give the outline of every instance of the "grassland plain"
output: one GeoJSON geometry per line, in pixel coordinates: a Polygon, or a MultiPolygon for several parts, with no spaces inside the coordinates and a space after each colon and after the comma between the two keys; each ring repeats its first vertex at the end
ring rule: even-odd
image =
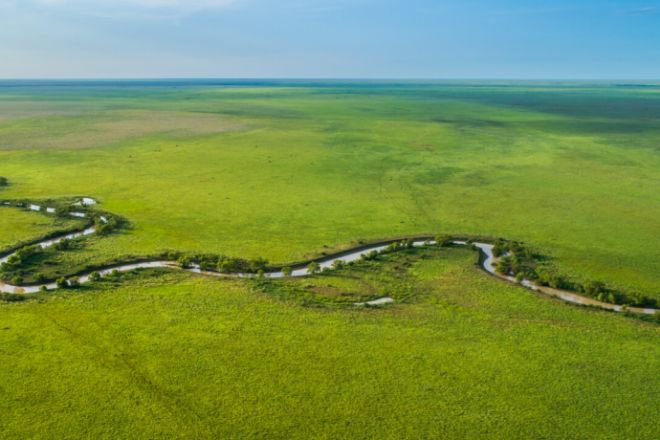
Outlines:
{"type": "Polygon", "coordinates": [[[302,280],[263,282],[240,280],[209,280],[182,273],[130,275],[118,284],[107,281],[79,290],[41,296],[39,301],[1,305],[0,351],[1,431],[6,439],[34,438],[440,438],[657,439],[660,347],[658,326],[609,313],[565,305],[487,276],[474,265],[475,253],[466,249],[435,249],[388,256],[382,261],[302,280]],[[382,309],[328,308],[338,296],[385,293],[393,279],[397,282],[398,305],[382,309]]]}
{"type": "Polygon", "coordinates": [[[562,271],[578,278],[601,279],[617,287],[637,289],[651,295],[660,296],[660,190],[660,156],[657,145],[660,128],[660,96],[657,87],[598,85],[323,84],[240,87],[162,86],[119,86],[99,84],[73,87],[4,87],[0,93],[0,171],[14,182],[2,195],[9,197],[55,197],[84,193],[100,198],[106,208],[133,221],[132,231],[93,243],[88,252],[73,253],[63,259],[65,266],[97,263],[123,255],[152,253],[165,249],[214,252],[247,257],[262,256],[277,262],[296,260],[363,239],[430,232],[481,234],[525,241],[552,256],[562,271]]]}
{"type": "Polygon", "coordinates": [[[68,219],[58,218],[51,216],[46,217],[22,210],[6,207],[0,207],[0,241],[0,250],[11,248],[19,243],[32,241],[41,237],[61,230],[65,230],[76,226],[77,222],[68,219]]]}

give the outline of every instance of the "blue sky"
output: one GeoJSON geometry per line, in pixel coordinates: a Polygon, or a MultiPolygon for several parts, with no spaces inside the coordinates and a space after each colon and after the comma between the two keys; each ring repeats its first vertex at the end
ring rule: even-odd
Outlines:
{"type": "Polygon", "coordinates": [[[579,0],[458,0],[91,0],[0,0],[0,78],[167,77],[418,78],[660,79],[660,0],[637,1],[579,0]]]}

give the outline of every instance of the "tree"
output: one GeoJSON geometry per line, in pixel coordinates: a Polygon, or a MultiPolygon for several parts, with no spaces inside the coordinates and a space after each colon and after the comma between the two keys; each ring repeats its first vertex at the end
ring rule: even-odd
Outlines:
{"type": "Polygon", "coordinates": [[[497,239],[493,247],[493,253],[495,257],[499,257],[509,251],[509,243],[502,239],[497,239]]]}
{"type": "Polygon", "coordinates": [[[368,253],[362,255],[361,259],[365,261],[371,261],[377,259],[379,255],[378,251],[374,250],[373,250],[368,253]]]}
{"type": "MultiPolygon", "coordinates": [[[[26,246],[17,251],[15,255],[20,261],[24,261],[37,254],[41,253],[44,250],[40,246],[36,245],[26,246]]],[[[11,257],[9,261],[11,262],[11,257]]]]}
{"type": "Polygon", "coordinates": [[[234,258],[226,258],[218,262],[218,270],[222,273],[235,273],[240,271],[241,267],[241,260],[234,258]]]}
{"type": "Polygon", "coordinates": [[[312,262],[308,265],[307,270],[309,274],[314,274],[320,271],[320,266],[318,262],[312,262]]]}
{"type": "Polygon", "coordinates": [[[211,261],[205,260],[201,261],[200,261],[199,265],[201,270],[208,271],[212,271],[216,266],[217,268],[217,263],[211,261]]]}
{"type": "Polygon", "coordinates": [[[64,251],[69,249],[71,244],[71,240],[64,238],[66,239],[63,239],[59,242],[55,244],[55,247],[57,250],[64,251]]]}
{"type": "Polygon", "coordinates": [[[386,247],[382,252],[385,253],[389,253],[398,251],[403,245],[403,243],[399,242],[393,242],[386,247]]]}
{"type": "Polygon", "coordinates": [[[599,295],[600,293],[604,293],[605,289],[605,284],[599,281],[590,281],[585,287],[585,293],[591,297],[595,297],[599,295]]]}
{"type": "Polygon", "coordinates": [[[345,263],[343,260],[337,259],[338,260],[334,260],[332,264],[333,268],[333,269],[338,270],[342,269],[345,265],[345,263]]]}
{"type": "Polygon", "coordinates": [[[250,269],[250,271],[254,272],[258,272],[260,270],[264,271],[267,269],[268,265],[268,260],[260,257],[250,261],[249,265],[250,269]]]}
{"type": "Polygon", "coordinates": [[[496,271],[501,274],[505,275],[509,275],[511,273],[512,267],[512,262],[510,257],[503,257],[497,262],[496,267],[496,271]]]}
{"type": "Polygon", "coordinates": [[[191,261],[189,257],[185,256],[181,256],[178,260],[178,265],[179,263],[180,267],[186,269],[190,267],[191,265],[191,261]]]}
{"type": "Polygon", "coordinates": [[[69,285],[68,284],[67,280],[63,277],[56,279],[56,284],[57,288],[62,289],[68,288],[69,285]]]}
{"type": "Polygon", "coordinates": [[[114,230],[120,225],[118,220],[114,217],[106,217],[104,222],[100,217],[94,218],[96,232],[100,235],[104,235],[108,234],[114,230]]]}
{"type": "Polygon", "coordinates": [[[451,236],[444,234],[442,234],[435,237],[435,242],[436,240],[437,245],[444,247],[449,246],[453,243],[453,240],[451,236]]]}
{"type": "Polygon", "coordinates": [[[284,277],[291,277],[293,271],[291,267],[287,266],[284,266],[281,271],[284,277]]]}
{"type": "Polygon", "coordinates": [[[614,304],[616,303],[616,299],[615,295],[611,292],[607,294],[607,302],[614,304]]]}

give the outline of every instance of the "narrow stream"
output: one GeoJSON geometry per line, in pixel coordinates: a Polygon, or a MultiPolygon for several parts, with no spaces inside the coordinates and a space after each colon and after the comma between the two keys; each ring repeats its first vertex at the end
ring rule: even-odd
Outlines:
{"type": "MultiPolygon", "coordinates": [[[[603,302],[587,297],[569,291],[538,285],[527,279],[523,279],[520,283],[520,285],[534,291],[558,298],[570,303],[587,306],[593,306],[617,312],[623,312],[624,308],[620,305],[603,302]]],[[[474,246],[478,248],[485,256],[482,265],[483,269],[494,276],[508,281],[517,285],[517,280],[513,277],[500,274],[495,270],[497,260],[493,252],[494,245],[483,243],[474,243],[474,246]]],[[[654,314],[660,310],[651,308],[628,307],[627,310],[634,313],[645,314],[654,314]]]]}

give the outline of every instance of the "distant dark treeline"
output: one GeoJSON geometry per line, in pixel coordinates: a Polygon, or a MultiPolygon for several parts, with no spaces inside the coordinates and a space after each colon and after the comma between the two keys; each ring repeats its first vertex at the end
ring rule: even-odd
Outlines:
{"type": "Polygon", "coordinates": [[[605,81],[535,80],[484,80],[385,79],[325,79],[283,78],[279,79],[257,78],[194,78],[146,79],[0,79],[0,88],[9,88],[60,87],[64,88],[77,87],[141,88],[146,87],[160,88],[177,87],[268,87],[276,86],[295,87],[315,87],[319,88],[330,87],[359,87],[363,88],[380,87],[407,87],[411,86],[428,87],[516,87],[520,86],[531,87],[546,87],[550,86],[563,87],[617,87],[640,88],[660,88],[660,81],[640,82],[605,81]]]}

